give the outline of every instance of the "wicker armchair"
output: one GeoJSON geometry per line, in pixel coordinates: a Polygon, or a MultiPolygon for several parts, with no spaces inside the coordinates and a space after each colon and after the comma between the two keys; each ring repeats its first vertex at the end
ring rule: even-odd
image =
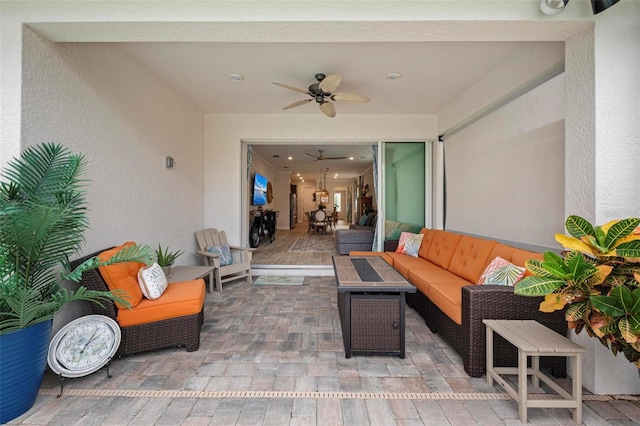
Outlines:
{"type": "MultiPolygon", "coordinates": [[[[198,314],[190,315],[152,322],[139,325],[121,327],[121,343],[115,356],[122,356],[135,353],[169,347],[184,346],[189,352],[198,350],[200,341],[200,332],[203,321],[203,309],[198,314]]],[[[84,272],[80,284],[91,290],[102,291],[109,291],[108,287],[98,269],[84,272]]],[[[114,302],[105,301],[101,304],[91,302],[93,313],[107,316],[117,321],[118,309],[114,302]]],[[[100,251],[71,262],[72,268],[99,254],[105,250],[100,251]]]]}

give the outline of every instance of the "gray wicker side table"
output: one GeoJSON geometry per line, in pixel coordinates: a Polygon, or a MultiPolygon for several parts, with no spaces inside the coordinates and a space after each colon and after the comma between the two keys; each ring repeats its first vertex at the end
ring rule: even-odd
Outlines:
{"type": "Polygon", "coordinates": [[[371,354],[396,355],[405,358],[405,293],[415,292],[416,288],[407,281],[380,257],[357,257],[333,256],[333,264],[337,282],[338,304],[346,358],[350,358],[354,354],[371,354]]]}

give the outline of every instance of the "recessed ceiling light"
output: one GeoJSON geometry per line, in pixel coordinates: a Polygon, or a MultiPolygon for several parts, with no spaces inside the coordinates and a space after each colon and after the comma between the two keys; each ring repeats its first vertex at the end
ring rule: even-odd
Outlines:
{"type": "Polygon", "coordinates": [[[400,79],[401,78],[401,74],[396,72],[392,72],[394,73],[389,73],[386,77],[387,80],[390,81],[395,81],[400,79]]]}
{"type": "Polygon", "coordinates": [[[294,158],[292,156],[288,156],[288,160],[292,160],[294,158]]]}
{"type": "Polygon", "coordinates": [[[355,157],[351,156],[350,155],[349,160],[354,160],[354,158],[355,157]]]}
{"type": "Polygon", "coordinates": [[[300,175],[300,173],[297,173],[298,178],[300,175]]]}
{"type": "Polygon", "coordinates": [[[230,79],[234,81],[242,81],[244,80],[244,76],[240,74],[234,73],[233,73],[229,75],[230,79]]]}

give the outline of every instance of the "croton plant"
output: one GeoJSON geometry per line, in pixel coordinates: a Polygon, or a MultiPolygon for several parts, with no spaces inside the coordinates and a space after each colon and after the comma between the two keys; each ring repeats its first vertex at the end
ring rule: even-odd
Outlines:
{"type": "Polygon", "coordinates": [[[567,218],[566,227],[569,235],[556,234],[556,239],[566,250],[560,255],[550,251],[544,252],[544,260],[529,259],[525,265],[532,275],[525,277],[515,285],[514,293],[525,296],[546,296],[540,307],[541,312],[549,312],[565,309],[565,316],[569,327],[580,333],[584,328],[589,336],[597,338],[616,355],[620,352],[640,369],[640,227],[640,217],[613,221],[601,226],[595,226],[579,216],[572,215],[567,218]]]}

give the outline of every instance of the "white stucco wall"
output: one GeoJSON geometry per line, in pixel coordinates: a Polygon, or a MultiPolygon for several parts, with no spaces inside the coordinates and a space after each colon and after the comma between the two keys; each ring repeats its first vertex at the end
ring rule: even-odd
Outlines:
{"type": "Polygon", "coordinates": [[[393,116],[343,115],[330,119],[321,115],[250,115],[206,114],[205,119],[205,225],[227,230],[228,239],[236,245],[244,241],[241,226],[246,226],[246,221],[239,221],[238,217],[244,217],[241,190],[246,174],[242,173],[246,160],[241,153],[241,140],[301,141],[321,142],[325,144],[352,142],[370,143],[379,140],[423,140],[435,138],[437,133],[435,116],[412,115],[393,116]]]}
{"type": "MultiPolygon", "coordinates": [[[[637,75],[640,68],[640,1],[620,2],[595,17],[594,27],[584,30],[567,40],[566,75],[566,117],[567,129],[565,165],[566,171],[565,215],[577,214],[597,225],[616,219],[640,216],[640,175],[637,164],[640,153],[640,80],[637,75]]],[[[622,354],[614,357],[611,351],[584,333],[577,336],[571,332],[571,338],[587,349],[583,362],[583,386],[596,394],[619,393],[640,394],[640,379],[637,368],[628,362],[622,354]]]]}
{"type": "Polygon", "coordinates": [[[90,229],[86,234],[85,254],[128,241],[155,246],[159,244],[187,251],[176,263],[192,264],[199,260],[193,253],[195,246],[194,232],[203,226],[204,175],[203,170],[203,113],[160,81],[147,69],[116,45],[94,44],[53,44],[26,29],[24,39],[24,49],[22,142],[26,146],[48,141],[59,143],[85,155],[88,162],[87,178],[89,182],[87,200],[90,211],[90,229]],[[176,164],[172,169],[165,168],[165,156],[174,156],[176,164]]]}

